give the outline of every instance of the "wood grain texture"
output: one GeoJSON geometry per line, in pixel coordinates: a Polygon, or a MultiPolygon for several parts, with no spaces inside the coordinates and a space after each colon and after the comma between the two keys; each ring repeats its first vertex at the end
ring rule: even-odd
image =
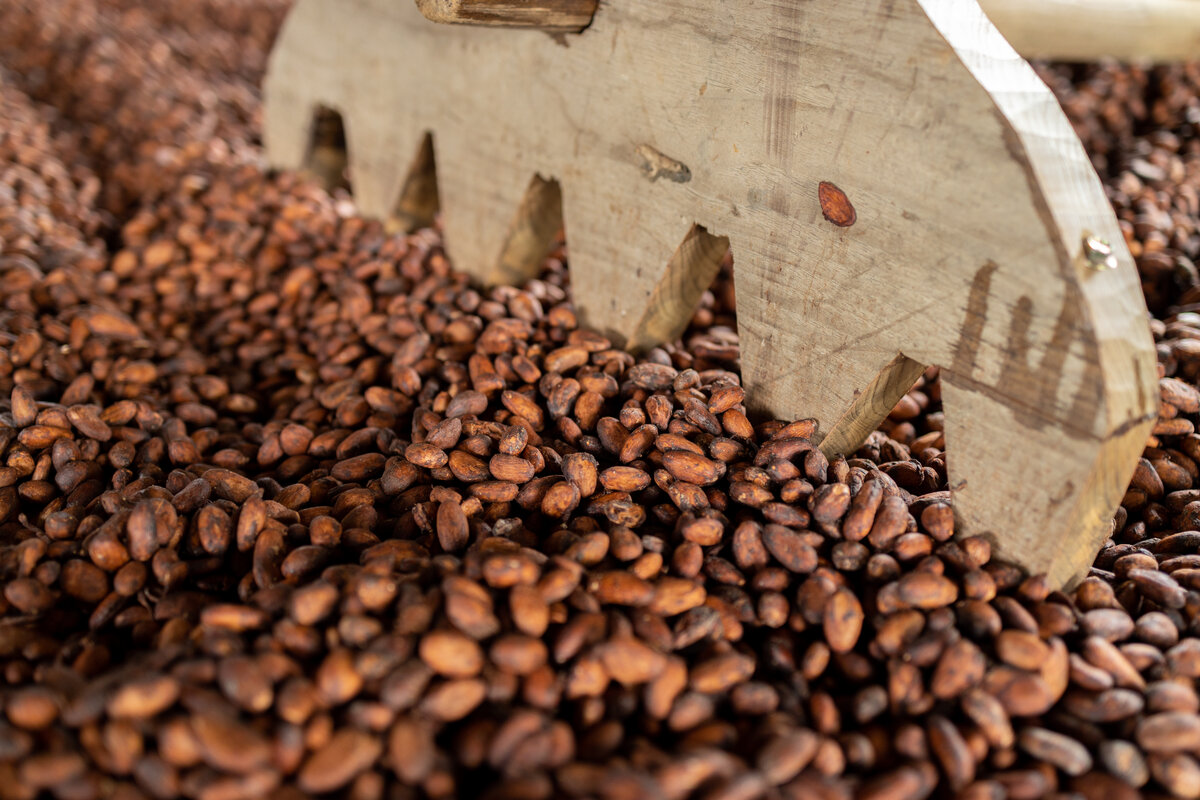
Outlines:
{"type": "Polygon", "coordinates": [[[1088,62],[1107,56],[1124,60],[1158,62],[1191,60],[1200,55],[1200,0],[980,0],[980,5],[1016,50],[1026,57],[1088,62]]]}
{"type": "Polygon", "coordinates": [[[642,317],[636,324],[626,344],[632,350],[644,350],[662,343],[674,341],[683,333],[703,294],[712,284],[720,270],[721,263],[729,249],[728,238],[714,236],[698,225],[693,225],[670,259],[662,276],[646,303],[642,317]]]}
{"type": "Polygon", "coordinates": [[[881,420],[888,415],[900,400],[913,386],[925,370],[925,365],[899,353],[875,377],[855,398],[851,405],[833,425],[821,443],[821,450],[828,457],[855,452],[878,427],[881,420]]]}
{"type": "Polygon", "coordinates": [[[590,24],[599,0],[415,0],[419,10],[430,21],[441,23],[527,28],[560,33],[577,33],[590,24]]]}
{"type": "Polygon", "coordinates": [[[486,276],[485,282],[489,284],[521,285],[536,276],[555,238],[563,226],[561,189],[558,182],[535,176],[530,183],[508,234],[495,270],[486,276]]]}
{"type": "Polygon", "coordinates": [[[687,282],[666,266],[694,225],[729,242],[734,254],[743,375],[752,411],[780,418],[816,417],[838,451],[856,443],[837,423],[875,426],[886,412],[883,401],[856,403],[898,356],[943,368],[949,470],[960,531],[992,536],[1000,553],[1065,582],[1083,573],[1105,535],[1156,409],[1154,353],[1137,275],[1097,176],[1053,96],[971,0],[614,1],[600,8],[588,30],[561,43],[536,31],[430,25],[411,4],[392,0],[299,0],[280,35],[265,87],[267,154],[280,167],[300,165],[311,108],[324,102],[345,114],[354,195],[367,214],[389,214],[425,130],[433,131],[446,244],[455,265],[486,281],[510,237],[512,220],[534,174],[560,181],[575,297],[583,322],[619,340],[642,345],[677,328],[657,322],[647,335],[648,307],[684,308],[659,300],[687,282]],[[1115,270],[1092,271],[1077,258],[1089,233],[1112,242],[1120,265],[1115,270]],[[837,188],[844,199],[819,192],[822,181],[837,188]]]}

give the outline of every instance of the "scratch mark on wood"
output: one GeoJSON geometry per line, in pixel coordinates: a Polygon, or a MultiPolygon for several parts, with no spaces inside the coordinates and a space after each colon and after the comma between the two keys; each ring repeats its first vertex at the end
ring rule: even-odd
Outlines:
{"type": "Polygon", "coordinates": [[[764,94],[764,114],[763,127],[767,151],[784,168],[789,167],[796,137],[794,132],[797,103],[795,95],[799,71],[799,55],[804,43],[793,33],[800,30],[801,5],[794,2],[777,2],[772,5],[773,26],[770,40],[767,90],[764,94]]]}

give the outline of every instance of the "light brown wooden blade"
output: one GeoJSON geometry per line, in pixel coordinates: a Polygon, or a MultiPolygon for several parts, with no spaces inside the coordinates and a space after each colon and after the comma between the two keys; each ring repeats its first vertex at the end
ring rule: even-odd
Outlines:
{"type": "MultiPolygon", "coordinates": [[[[613,1],[600,7],[585,32],[560,41],[534,30],[430,24],[413,4],[391,0],[298,0],[273,53],[265,92],[267,149],[273,164],[300,166],[305,146],[294,141],[315,102],[345,110],[354,193],[367,213],[387,216],[394,208],[422,132],[433,131],[447,248],[456,266],[488,281],[533,175],[560,181],[576,305],[583,322],[638,347],[675,334],[682,309],[705,272],[668,266],[680,240],[696,225],[734,249],[743,376],[751,408],[776,418],[817,417],[829,451],[851,449],[915,369],[896,354],[943,370],[950,481],[962,532],[993,536],[997,552],[1064,583],[1084,571],[1133,470],[1132,442],[1147,434],[1156,410],[1155,357],[1135,268],[1096,174],[1054,97],[987,19],[974,0],[799,0],[738,4],[720,0],[613,1]],[[1087,236],[1111,242],[1116,269],[1097,269],[1079,254],[1087,236]]],[[[714,255],[712,241],[698,239],[696,253],[714,255]]]]}
{"type": "MultiPolygon", "coordinates": [[[[433,129],[437,152],[437,172],[442,224],[446,251],[455,267],[471,276],[482,285],[493,286],[499,273],[499,262],[515,227],[520,226],[523,203],[537,170],[529,169],[510,154],[520,146],[515,139],[502,148],[503,156],[490,149],[477,147],[481,137],[473,127],[439,125],[433,129]]],[[[536,264],[524,263],[509,274],[514,280],[522,269],[536,275],[536,264]]],[[[460,30],[425,24],[431,30],[460,30]]]]}

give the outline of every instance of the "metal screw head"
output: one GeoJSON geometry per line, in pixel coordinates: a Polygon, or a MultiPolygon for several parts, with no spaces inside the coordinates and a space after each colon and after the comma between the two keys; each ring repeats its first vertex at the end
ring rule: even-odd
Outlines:
{"type": "Polygon", "coordinates": [[[1089,267],[1096,270],[1114,269],[1119,265],[1116,256],[1110,243],[1095,236],[1086,236],[1083,242],[1083,255],[1089,267]]]}

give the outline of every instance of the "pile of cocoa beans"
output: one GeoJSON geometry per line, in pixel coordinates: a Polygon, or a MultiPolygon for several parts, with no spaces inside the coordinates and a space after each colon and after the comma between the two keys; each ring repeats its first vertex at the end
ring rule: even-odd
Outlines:
{"type": "Polygon", "coordinates": [[[947,488],[938,371],[931,368],[857,454],[829,461],[813,446],[811,420],[751,422],[739,378],[732,255],[681,340],[636,356],[577,324],[560,244],[528,285],[479,290],[448,264],[436,228],[399,236],[355,215],[351,195],[260,167],[258,82],[286,1],[43,0],[9,7],[0,30],[0,673],[0,798],[250,800],[334,796],[356,798],[634,799],[1200,797],[1200,281],[1195,270],[1200,161],[1200,69],[1042,66],[1098,164],[1142,271],[1160,360],[1160,418],[1092,572],[1069,593],[994,559],[985,539],[957,536],[947,488]]]}

